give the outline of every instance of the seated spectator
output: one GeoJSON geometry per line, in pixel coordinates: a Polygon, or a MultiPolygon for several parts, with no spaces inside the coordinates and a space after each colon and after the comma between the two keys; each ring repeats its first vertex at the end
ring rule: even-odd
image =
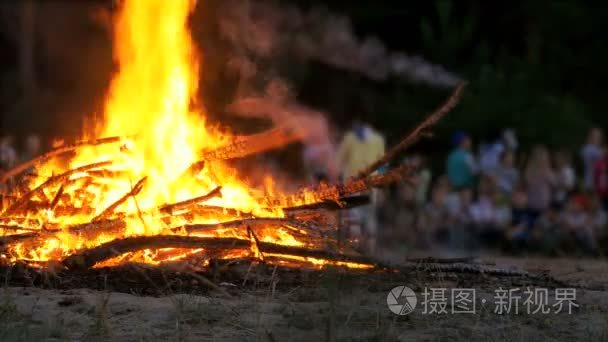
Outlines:
{"type": "Polygon", "coordinates": [[[560,227],[561,225],[561,211],[563,210],[555,205],[543,212],[536,222],[530,238],[530,244],[538,244],[539,250],[540,251],[546,254],[553,255],[559,254],[562,250],[560,248],[568,238],[564,233],[560,227]]]}
{"type": "Polygon", "coordinates": [[[510,198],[512,192],[514,187],[519,181],[519,172],[515,165],[515,156],[514,152],[510,150],[507,150],[502,153],[500,160],[500,163],[493,173],[492,175],[498,187],[502,194],[510,198]]]}
{"type": "Polygon", "coordinates": [[[432,189],[430,202],[425,205],[418,221],[418,230],[421,241],[418,243],[426,247],[434,246],[437,242],[441,242],[445,241],[448,235],[448,228],[450,223],[449,218],[449,213],[446,207],[446,198],[448,189],[440,184],[436,184],[432,189]]]}
{"type": "Polygon", "coordinates": [[[482,177],[479,186],[479,194],[477,199],[470,207],[470,215],[472,224],[480,237],[481,241],[488,243],[497,243],[503,240],[506,226],[510,219],[510,212],[508,207],[498,201],[496,186],[491,177],[482,177]]]}
{"type": "Polygon", "coordinates": [[[594,173],[596,162],[601,158],[603,154],[602,150],[603,136],[602,130],[596,127],[591,129],[588,135],[586,144],[581,148],[580,153],[584,167],[584,177],[583,182],[584,190],[588,192],[592,191],[594,188],[594,173]]]}
{"type": "Polygon", "coordinates": [[[416,227],[418,220],[420,209],[416,200],[416,195],[415,186],[409,183],[404,183],[396,186],[396,197],[397,201],[387,201],[380,211],[380,217],[383,224],[386,228],[381,230],[384,245],[403,246],[407,247],[415,245],[416,241],[416,236],[412,232],[416,227]]]}
{"type": "Polygon", "coordinates": [[[557,206],[558,208],[562,208],[566,203],[569,193],[574,190],[576,180],[576,176],[570,155],[565,151],[561,150],[556,153],[554,157],[555,169],[555,188],[553,201],[557,206]]]}
{"type": "Polygon", "coordinates": [[[528,202],[528,193],[526,189],[522,187],[516,187],[513,192],[511,202],[512,202],[510,227],[506,235],[512,246],[516,248],[520,248],[528,245],[532,238],[532,233],[535,222],[535,213],[529,209],[528,202]]]}
{"type": "Polygon", "coordinates": [[[447,207],[450,216],[449,239],[450,248],[457,250],[463,250],[471,247],[473,233],[471,230],[472,223],[471,210],[473,203],[474,195],[472,189],[464,189],[459,192],[454,192],[448,196],[447,207]]]}
{"type": "Polygon", "coordinates": [[[603,209],[600,201],[597,196],[592,196],[589,200],[589,208],[588,212],[591,217],[591,222],[595,236],[600,240],[606,237],[608,232],[607,233],[606,227],[608,223],[608,217],[607,213],[603,209]]]}
{"type": "Polygon", "coordinates": [[[593,170],[593,181],[594,191],[600,199],[602,206],[604,210],[608,210],[608,151],[604,147],[603,155],[595,162],[595,166],[593,170]]]}
{"type": "Polygon", "coordinates": [[[593,231],[593,225],[591,217],[586,209],[587,203],[587,198],[583,195],[575,195],[569,199],[560,219],[561,226],[565,233],[575,238],[575,240],[578,244],[586,253],[595,254],[597,251],[597,245],[595,235],[593,231]]]}

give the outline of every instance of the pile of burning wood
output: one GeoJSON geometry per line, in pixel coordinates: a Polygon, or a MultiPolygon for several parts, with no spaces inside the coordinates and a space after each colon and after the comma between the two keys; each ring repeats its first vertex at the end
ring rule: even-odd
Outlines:
{"type": "MultiPolygon", "coordinates": [[[[338,238],[339,225],[333,212],[365,203],[365,197],[356,195],[374,188],[410,178],[412,169],[403,165],[378,176],[373,172],[423,136],[429,127],[455,106],[464,89],[463,84],[458,86],[446,102],[384,156],[354,178],[339,184],[322,184],[315,188],[307,188],[292,194],[266,194],[257,200],[264,208],[254,211],[243,211],[236,202],[233,207],[212,205],[212,200],[222,196],[222,184],[217,184],[212,191],[190,199],[151,208],[144,208],[138,204],[138,195],[147,184],[145,177],[132,184],[129,190],[101,209],[95,196],[102,196],[111,182],[128,174],[122,170],[112,167],[112,162],[103,160],[73,168],[41,180],[36,174],[38,166],[80,149],[113,144],[123,150],[130,139],[114,137],[90,140],[61,146],[5,173],[0,180],[8,187],[3,198],[0,219],[0,263],[9,264],[20,262],[42,267],[54,265],[70,269],[117,265],[129,261],[157,264],[185,262],[204,268],[213,259],[251,259],[266,263],[300,267],[343,266],[351,268],[371,268],[377,266],[372,260],[355,252],[347,242],[338,238]],[[151,224],[160,225],[141,233],[129,229],[129,225],[137,221],[144,227],[151,224]],[[125,210],[127,200],[135,204],[135,210],[125,210]]],[[[238,138],[220,148],[202,153],[202,160],[192,164],[186,172],[195,174],[212,167],[215,161],[242,157],[277,147],[294,140],[286,130],[274,129],[269,132],[238,138]]]]}

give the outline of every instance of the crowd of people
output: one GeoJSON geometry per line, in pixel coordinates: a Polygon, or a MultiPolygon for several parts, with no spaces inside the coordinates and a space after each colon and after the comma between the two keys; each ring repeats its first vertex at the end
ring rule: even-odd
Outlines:
{"type": "Polygon", "coordinates": [[[476,250],[482,248],[497,248],[513,252],[526,251],[553,254],[576,251],[593,255],[599,254],[608,235],[607,225],[608,195],[608,156],[601,129],[594,128],[590,132],[587,140],[577,155],[561,149],[552,150],[540,145],[534,147],[529,154],[519,150],[515,132],[507,129],[493,141],[481,144],[475,149],[472,138],[464,132],[455,132],[452,137],[453,148],[445,162],[444,172],[431,178],[431,170],[420,156],[408,157],[405,162],[416,164],[418,173],[413,182],[399,184],[394,200],[387,199],[378,205],[378,212],[384,231],[379,232],[385,243],[404,243],[413,248],[437,248],[444,247],[462,250],[476,250]]]}

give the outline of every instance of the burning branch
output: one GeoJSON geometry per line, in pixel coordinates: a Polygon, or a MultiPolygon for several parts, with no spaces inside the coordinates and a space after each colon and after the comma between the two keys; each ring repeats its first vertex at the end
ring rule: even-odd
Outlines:
{"type": "Polygon", "coordinates": [[[311,224],[288,218],[249,218],[251,219],[246,219],[230,221],[212,224],[188,224],[171,229],[174,231],[179,231],[183,229],[187,234],[207,232],[222,229],[250,227],[271,226],[290,226],[307,232],[311,231],[315,233],[316,229],[311,224]]]}
{"type": "Polygon", "coordinates": [[[426,130],[437,123],[440,119],[457,105],[462,95],[467,84],[466,82],[461,82],[455,89],[447,100],[404,138],[401,142],[394,146],[383,156],[365,169],[358,173],[357,178],[363,178],[369,176],[380,167],[393,159],[397,154],[411,146],[424,136],[426,130]]]}
{"type": "Polygon", "coordinates": [[[92,222],[97,222],[102,220],[112,214],[116,208],[126,201],[129,197],[137,195],[143,188],[143,184],[148,177],[145,177],[138,181],[128,193],[124,195],[112,204],[98,215],[92,219],[92,222]]]}
{"type": "Polygon", "coordinates": [[[312,189],[305,189],[289,196],[266,198],[266,204],[270,207],[293,207],[297,206],[301,203],[306,203],[311,204],[331,201],[339,203],[341,198],[371,189],[375,187],[379,187],[403,180],[412,170],[412,166],[403,165],[380,175],[373,175],[357,179],[349,180],[342,184],[335,185],[331,185],[323,183],[317,187],[312,189]]]}
{"type": "Polygon", "coordinates": [[[268,131],[253,135],[236,137],[230,144],[214,150],[204,152],[202,159],[207,161],[236,159],[282,147],[291,143],[301,140],[302,136],[293,130],[286,127],[275,128],[268,131]]]}
{"type": "Polygon", "coordinates": [[[109,161],[104,161],[90,164],[78,167],[74,169],[69,170],[59,175],[50,177],[43,183],[37,187],[27,193],[23,196],[3,213],[3,215],[8,215],[12,214],[16,212],[26,205],[29,200],[38,194],[44,194],[43,191],[47,187],[55,185],[68,179],[72,175],[77,173],[110,165],[112,163],[109,161]]]}
{"type": "Polygon", "coordinates": [[[0,183],[6,183],[7,181],[15,176],[20,174],[28,169],[49,159],[86,146],[96,146],[105,144],[116,143],[122,141],[122,138],[118,137],[108,137],[106,138],[96,139],[79,141],[73,144],[61,146],[24,163],[18,165],[4,173],[0,179],[0,183]]]}
{"type": "Polygon", "coordinates": [[[218,186],[210,192],[208,194],[204,195],[198,197],[183,201],[172,204],[168,204],[163,206],[159,209],[162,212],[167,213],[171,215],[174,211],[178,211],[189,207],[196,204],[207,201],[212,198],[221,197],[221,191],[222,187],[218,186]]]}

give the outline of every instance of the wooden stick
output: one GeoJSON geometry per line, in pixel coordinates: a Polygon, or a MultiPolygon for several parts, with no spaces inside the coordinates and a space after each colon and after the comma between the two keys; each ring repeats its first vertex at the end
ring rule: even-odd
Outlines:
{"type": "Polygon", "coordinates": [[[0,177],[0,183],[6,183],[10,179],[19,174],[25,171],[31,167],[53,157],[58,156],[63,154],[85,146],[97,146],[99,145],[119,142],[123,139],[120,137],[109,137],[105,138],[80,141],[73,144],[61,146],[26,162],[20,164],[9,170],[0,177]]]}
{"type": "Polygon", "coordinates": [[[126,201],[129,197],[137,195],[143,188],[143,184],[147,177],[146,176],[136,183],[131,190],[116,201],[104,210],[98,215],[92,219],[92,222],[97,222],[107,217],[113,213],[116,208],[126,201]]]}
{"type": "Polygon", "coordinates": [[[348,209],[368,204],[370,203],[370,197],[367,195],[360,195],[356,196],[341,197],[336,203],[336,201],[326,201],[303,205],[283,208],[283,212],[289,213],[298,211],[303,210],[317,210],[321,209],[326,210],[341,210],[348,209]]]}
{"type": "Polygon", "coordinates": [[[381,175],[372,175],[362,178],[349,180],[344,183],[335,185],[322,184],[315,188],[307,188],[288,196],[274,197],[266,198],[265,200],[267,207],[291,207],[306,204],[318,203],[332,201],[339,203],[340,199],[361,192],[377,187],[385,186],[395,182],[403,180],[414,168],[408,165],[402,165],[381,175]]]}
{"type": "Polygon", "coordinates": [[[171,229],[176,232],[177,232],[183,229],[188,233],[198,233],[216,230],[218,229],[250,227],[269,226],[290,226],[309,231],[313,229],[310,224],[287,218],[252,218],[248,219],[236,220],[212,224],[188,224],[171,229]]]}
{"type": "Polygon", "coordinates": [[[146,249],[175,248],[208,248],[215,249],[219,248],[226,249],[244,249],[250,247],[250,241],[242,239],[228,238],[218,238],[192,237],[172,235],[156,235],[154,236],[145,236],[117,239],[101,245],[71,255],[65,258],[62,262],[68,269],[89,268],[99,262],[130,252],[146,249]]]}
{"type": "Polygon", "coordinates": [[[171,214],[175,211],[183,209],[195,204],[201,203],[213,198],[217,197],[221,197],[221,191],[222,187],[218,186],[210,192],[208,194],[187,200],[175,203],[162,206],[159,210],[165,213],[171,214]]]}
{"type": "Polygon", "coordinates": [[[398,144],[394,146],[383,156],[372,164],[357,174],[354,178],[363,178],[370,175],[383,165],[387,163],[394,158],[400,152],[406,149],[418,141],[424,134],[425,130],[426,130],[438,122],[442,117],[456,106],[462,95],[467,84],[466,82],[461,82],[455,89],[449,98],[438,108],[413,130],[398,144]]]}

